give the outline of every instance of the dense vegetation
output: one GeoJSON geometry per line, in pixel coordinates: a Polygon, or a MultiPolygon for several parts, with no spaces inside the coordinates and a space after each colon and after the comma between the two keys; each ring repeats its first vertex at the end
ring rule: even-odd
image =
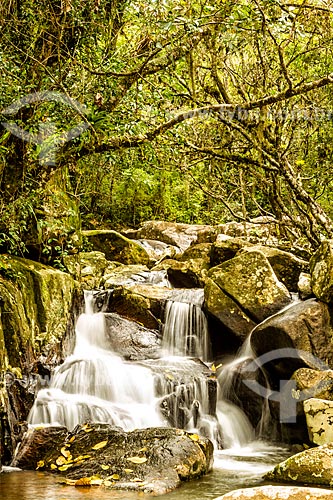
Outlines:
{"type": "Polygon", "coordinates": [[[259,215],[270,215],[279,223],[283,236],[296,235],[315,248],[322,237],[333,236],[332,182],[333,42],[333,6],[331,0],[217,0],[139,0],[2,0],[0,8],[1,45],[0,104],[2,128],[0,132],[0,180],[2,197],[0,203],[0,245],[3,250],[22,254],[39,244],[39,252],[49,255],[52,244],[61,253],[68,235],[75,230],[74,218],[77,205],[85,227],[113,226],[135,226],[148,219],[163,219],[181,222],[218,223],[233,219],[246,221],[259,215]],[[62,219],[49,217],[58,210],[67,217],[66,231],[62,219]],[[31,134],[24,141],[14,125],[31,134]],[[79,125],[78,133],[65,134],[79,125]]]}

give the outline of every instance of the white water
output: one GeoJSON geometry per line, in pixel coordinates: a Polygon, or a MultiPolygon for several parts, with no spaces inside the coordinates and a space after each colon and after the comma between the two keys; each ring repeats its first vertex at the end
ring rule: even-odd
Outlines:
{"type": "Polygon", "coordinates": [[[167,355],[184,356],[198,357],[204,361],[208,361],[210,356],[210,348],[207,319],[201,308],[203,301],[203,290],[200,289],[196,290],[185,290],[175,296],[174,300],[167,301],[165,313],[165,322],[163,332],[163,337],[162,348],[167,355]]]}

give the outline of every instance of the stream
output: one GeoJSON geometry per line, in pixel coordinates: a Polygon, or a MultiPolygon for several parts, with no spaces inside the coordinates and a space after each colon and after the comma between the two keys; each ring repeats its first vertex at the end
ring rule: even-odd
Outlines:
{"type": "MultiPolygon", "coordinates": [[[[227,395],[232,383],[232,372],[238,359],[250,356],[248,341],[231,365],[225,365],[218,378],[217,401],[215,409],[212,413],[209,397],[209,383],[207,375],[197,376],[197,357],[206,362],[210,355],[209,335],[205,316],[202,311],[203,290],[192,290],[176,291],[175,299],[167,303],[160,359],[152,362],[172,366],[176,373],[180,373],[179,380],[166,380],[159,374],[150,369],[149,359],[146,363],[127,362],[111,349],[106,330],[105,311],[96,309],[92,292],[85,292],[85,312],[79,317],[76,328],[76,342],[74,350],[56,370],[48,387],[39,390],[28,420],[30,426],[53,425],[65,425],[69,430],[86,421],[103,422],[121,426],[126,432],[138,428],[171,426],[161,410],[161,402],[172,394],[177,399],[172,417],[175,426],[207,436],[213,441],[215,450],[213,471],[198,480],[182,484],[181,488],[162,496],[167,500],[192,500],[213,499],[234,489],[264,484],[261,476],[292,453],[288,449],[259,440],[247,417],[240,408],[228,400],[227,395]]],[[[103,487],[73,487],[62,485],[59,477],[38,471],[26,471],[14,470],[7,467],[0,476],[1,500],[17,500],[19,495],[20,500],[69,500],[83,498],[95,500],[100,499],[144,499],[152,496],[143,493],[109,490],[103,487]]]]}

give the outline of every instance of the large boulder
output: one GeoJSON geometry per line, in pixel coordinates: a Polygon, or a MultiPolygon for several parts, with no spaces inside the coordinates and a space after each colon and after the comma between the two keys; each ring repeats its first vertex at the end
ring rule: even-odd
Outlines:
{"type": "Polygon", "coordinates": [[[208,272],[208,276],[218,285],[220,289],[234,300],[239,305],[246,315],[256,322],[260,322],[280,310],[291,302],[290,294],[286,288],[277,278],[271,266],[262,252],[254,252],[246,253],[227,261],[213,268],[208,272]]]}
{"type": "Polygon", "coordinates": [[[303,404],[310,441],[315,444],[319,445],[328,444],[333,442],[333,401],[314,398],[306,400],[303,404]]]}
{"type": "Polygon", "coordinates": [[[217,320],[221,326],[219,334],[219,343],[224,347],[226,333],[230,332],[241,341],[245,340],[245,339],[256,325],[256,324],[233,299],[222,290],[213,280],[208,278],[205,285],[204,291],[205,297],[204,308],[206,312],[217,320]]]}
{"type": "Polygon", "coordinates": [[[114,261],[118,261],[124,264],[136,264],[149,265],[150,259],[148,254],[144,248],[136,242],[127,238],[116,231],[110,230],[86,230],[81,232],[88,243],[92,246],[93,250],[99,251],[104,253],[107,260],[114,261]]]}
{"type": "Polygon", "coordinates": [[[143,284],[136,284],[134,285],[128,285],[114,289],[111,305],[111,312],[115,312],[129,319],[143,324],[146,328],[159,330],[164,314],[164,307],[167,300],[172,299],[173,291],[165,287],[143,284]]]}
{"type": "Polygon", "coordinates": [[[291,457],[279,464],[271,471],[264,476],[266,480],[279,482],[322,485],[332,487],[333,485],[333,443],[317,447],[308,449],[291,457]]]}
{"type": "Polygon", "coordinates": [[[214,241],[216,238],[217,230],[213,226],[205,225],[193,225],[170,222],[158,221],[146,221],[143,225],[135,234],[135,239],[143,239],[158,240],[171,245],[178,247],[183,251],[193,244],[198,243],[205,243],[214,241]]]}
{"type": "Polygon", "coordinates": [[[302,401],[306,398],[316,398],[329,400],[333,401],[333,370],[325,370],[321,371],[308,368],[301,368],[296,370],[292,377],[296,384],[296,391],[300,391],[302,395],[302,401]]]}
{"type": "Polygon", "coordinates": [[[110,349],[120,355],[125,359],[136,361],[151,358],[158,358],[161,344],[160,336],[156,330],[150,330],[142,326],[135,322],[126,319],[115,313],[106,313],[104,317],[105,318],[106,336],[110,345],[110,349]]]}
{"type": "Polygon", "coordinates": [[[149,271],[148,266],[138,265],[119,265],[115,267],[110,266],[106,269],[102,278],[100,281],[100,285],[105,289],[115,288],[116,287],[139,283],[144,283],[146,280],[146,275],[149,271]]]}
{"type": "Polygon", "coordinates": [[[64,342],[63,338],[72,326],[72,306],[75,295],[74,279],[68,274],[29,260],[5,255],[0,255],[0,361],[1,379],[7,371],[7,385],[2,378],[0,386],[0,446],[1,456],[7,464],[25,427],[24,423],[31,407],[38,377],[50,376],[50,369],[62,358],[64,342]]]}
{"type": "Polygon", "coordinates": [[[333,496],[332,490],[320,488],[311,488],[303,486],[302,487],[286,486],[278,486],[267,485],[251,488],[247,488],[235,490],[225,494],[215,499],[216,500],[319,500],[324,499],[331,500],[333,496]]]}
{"type": "Polygon", "coordinates": [[[303,367],[322,369],[327,362],[330,367],[333,363],[333,352],[332,348],[333,334],[333,327],[329,307],[325,304],[314,299],[309,300],[295,304],[257,326],[251,334],[251,345],[257,356],[272,353],[266,365],[271,374],[275,373],[278,378],[289,379],[296,369],[303,367]],[[281,355],[278,354],[280,349],[290,349],[290,355],[285,351],[281,351],[281,355]]]}
{"type": "Polygon", "coordinates": [[[318,249],[312,257],[310,261],[311,280],[313,292],[318,299],[329,304],[333,302],[333,240],[324,240],[318,249]]]}
{"type": "Polygon", "coordinates": [[[273,247],[259,245],[250,247],[247,246],[242,248],[241,252],[262,252],[268,260],[274,271],[278,279],[286,286],[289,291],[296,292],[298,291],[298,284],[300,273],[308,270],[309,266],[308,262],[297,257],[291,253],[283,251],[273,247]]]}
{"type": "MultiPolygon", "coordinates": [[[[63,261],[68,271],[75,279],[81,283],[84,289],[93,289],[98,288],[101,279],[105,271],[110,264],[105,257],[104,253],[96,251],[92,251],[90,252],[79,252],[76,254],[63,256],[63,261]]],[[[115,263],[114,267],[116,267],[115,263]]]]}
{"type": "Polygon", "coordinates": [[[105,424],[86,424],[77,427],[71,434],[63,428],[42,428],[30,429],[26,435],[14,460],[13,465],[26,469],[38,469],[53,473],[63,477],[66,484],[77,486],[85,486],[102,485],[110,489],[131,490],[148,493],[159,494],[167,493],[180,485],[182,481],[198,478],[211,470],[213,461],[213,445],[209,440],[179,429],[167,428],[152,428],[136,430],[127,433],[118,428],[105,424]]]}

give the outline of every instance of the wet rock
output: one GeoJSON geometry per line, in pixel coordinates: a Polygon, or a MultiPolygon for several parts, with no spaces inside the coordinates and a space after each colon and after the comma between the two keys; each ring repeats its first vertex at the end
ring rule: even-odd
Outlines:
{"type": "Polygon", "coordinates": [[[328,444],[333,442],[333,401],[314,398],[306,400],[303,404],[310,441],[315,444],[319,445],[328,444]]]}
{"type": "Polygon", "coordinates": [[[208,266],[210,265],[210,256],[212,247],[212,243],[203,243],[199,244],[193,245],[186,250],[179,256],[178,260],[179,260],[183,262],[194,259],[201,259],[205,261],[208,266]]]}
{"type": "Polygon", "coordinates": [[[272,268],[267,259],[261,252],[253,252],[245,253],[239,256],[229,260],[213,268],[208,272],[208,276],[218,285],[220,289],[235,301],[242,309],[244,313],[256,322],[260,322],[269,316],[277,312],[282,308],[291,302],[290,294],[284,285],[279,281],[274,273],[272,268]]]}
{"type": "Polygon", "coordinates": [[[113,313],[106,313],[105,318],[106,334],[107,338],[110,343],[110,349],[123,357],[123,358],[136,361],[151,358],[155,358],[159,356],[161,342],[159,333],[155,330],[150,330],[134,322],[121,317],[120,315],[113,313]]]}
{"type": "Polygon", "coordinates": [[[111,306],[111,312],[115,312],[129,319],[143,324],[146,328],[158,330],[164,315],[164,310],[165,302],[172,297],[172,290],[165,287],[161,287],[152,285],[140,284],[136,285],[128,285],[114,290],[111,306]]]}
{"type": "Polygon", "coordinates": [[[300,273],[308,270],[309,266],[308,262],[299,258],[292,254],[269,246],[257,245],[259,246],[246,247],[241,250],[241,252],[262,252],[268,260],[274,271],[277,277],[287,288],[290,292],[297,292],[300,273]]]}
{"type": "Polygon", "coordinates": [[[225,336],[225,329],[231,332],[237,338],[243,341],[257,324],[248,317],[240,306],[216,284],[213,280],[208,278],[206,281],[204,292],[205,296],[204,308],[207,313],[218,320],[222,327],[219,333],[219,341],[223,347],[225,336]]]}
{"type": "Polygon", "coordinates": [[[307,484],[323,485],[333,487],[333,443],[317,447],[308,449],[291,457],[279,464],[271,471],[264,476],[265,479],[280,482],[307,484]]]}
{"type": "Polygon", "coordinates": [[[150,261],[148,253],[139,244],[112,230],[89,230],[81,232],[83,235],[92,246],[94,250],[99,251],[104,253],[107,260],[120,262],[127,265],[132,264],[137,264],[148,265],[150,261]]]}
{"type": "Polygon", "coordinates": [[[300,368],[293,374],[292,379],[296,384],[296,390],[302,392],[302,398],[308,397],[309,398],[316,398],[329,400],[333,400],[333,370],[326,370],[322,371],[306,368],[300,368]]]}
{"type": "Polygon", "coordinates": [[[298,368],[305,367],[319,369],[327,369],[326,362],[330,367],[333,362],[332,344],[333,334],[333,327],[329,307],[325,304],[314,299],[294,304],[284,311],[268,319],[254,329],[251,335],[251,345],[258,357],[268,353],[272,353],[266,364],[266,369],[276,378],[289,379],[298,368]],[[281,351],[281,355],[277,350],[290,348],[290,357],[286,351],[281,351]]]}
{"type": "Polygon", "coordinates": [[[333,494],[331,490],[320,488],[311,488],[303,486],[302,487],[278,486],[267,485],[258,487],[240,489],[232,491],[215,499],[216,500],[295,500],[318,500],[325,499],[330,500],[333,498],[333,494]]]}
{"type": "Polygon", "coordinates": [[[77,427],[72,433],[65,434],[65,430],[57,428],[30,429],[23,440],[14,464],[22,468],[44,470],[64,477],[68,484],[102,485],[111,489],[132,490],[148,493],[163,494],[173,490],[183,481],[198,478],[211,470],[213,461],[213,445],[208,439],[190,434],[183,430],[167,428],[153,428],[136,430],[128,433],[106,424],[86,424],[77,427]]]}
{"type": "Polygon", "coordinates": [[[136,242],[144,248],[148,254],[150,258],[150,263],[152,266],[162,261],[167,258],[173,259],[182,252],[179,247],[162,242],[162,241],[146,239],[137,239],[136,242]]]}
{"type": "Polygon", "coordinates": [[[159,221],[149,221],[144,223],[142,227],[136,232],[135,237],[138,239],[143,239],[158,240],[171,245],[178,247],[183,251],[185,250],[193,244],[198,243],[205,243],[214,241],[216,237],[217,231],[213,226],[205,225],[193,225],[159,221]]]}
{"type": "Polygon", "coordinates": [[[297,285],[299,296],[302,300],[305,300],[314,296],[313,295],[311,284],[311,276],[310,274],[301,272],[299,276],[298,284],[297,285]]]}
{"type": "Polygon", "coordinates": [[[311,280],[312,288],[314,295],[320,300],[327,303],[333,303],[333,240],[324,240],[318,249],[312,257],[310,261],[311,280]]]}

